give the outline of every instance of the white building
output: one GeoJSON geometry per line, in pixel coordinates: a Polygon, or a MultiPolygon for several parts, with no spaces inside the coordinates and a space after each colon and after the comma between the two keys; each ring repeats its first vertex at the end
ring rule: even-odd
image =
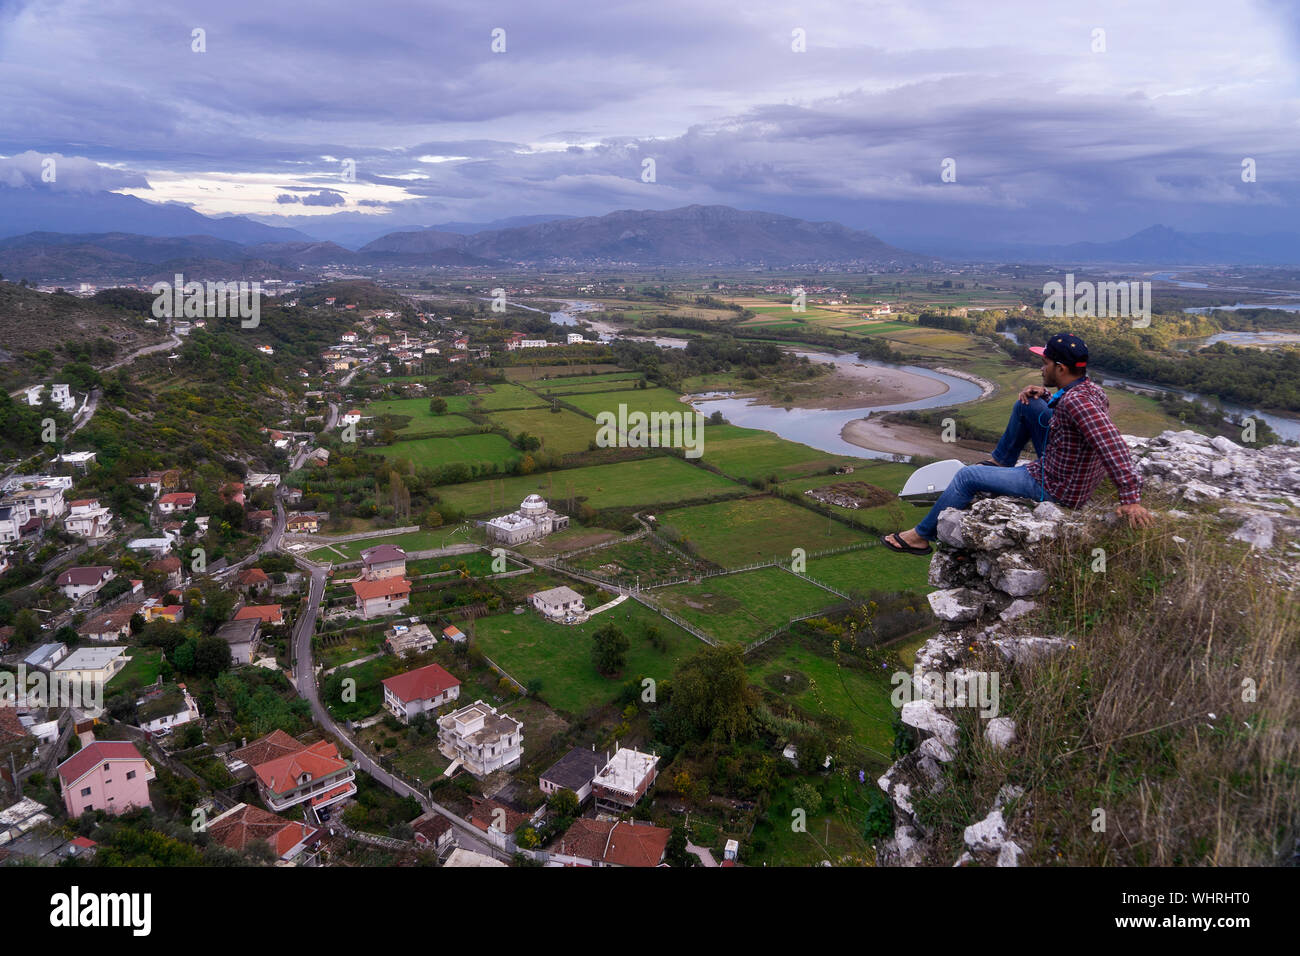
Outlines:
{"type": "Polygon", "coordinates": [[[558,587],[533,593],[529,597],[530,603],[547,618],[553,620],[561,620],[571,624],[586,613],[581,594],[566,586],[558,587]]]}
{"type": "Polygon", "coordinates": [[[435,711],[440,707],[457,699],[459,695],[460,681],[436,663],[384,679],[382,683],[384,690],[384,707],[400,721],[407,724],[420,713],[435,711]]]}
{"type": "Polygon", "coordinates": [[[64,411],[70,412],[75,410],[77,402],[70,392],[70,386],[65,383],[51,385],[51,391],[50,400],[64,411]]]}
{"type": "Polygon", "coordinates": [[[597,809],[608,809],[614,812],[623,812],[634,806],[646,793],[657,777],[657,755],[640,752],[634,749],[620,748],[593,779],[592,791],[595,796],[597,809]]]}
{"type": "Polygon", "coordinates": [[[54,518],[64,514],[66,507],[62,489],[41,487],[16,491],[4,500],[3,504],[12,504],[19,501],[25,504],[29,515],[37,515],[43,518],[54,518]]]}
{"type": "Polygon", "coordinates": [[[198,704],[183,684],[165,688],[161,694],[137,700],[137,716],[140,728],[151,733],[167,730],[200,719],[198,704]]]}
{"type": "Polygon", "coordinates": [[[509,545],[513,545],[540,538],[569,526],[569,517],[555,512],[542,497],[531,493],[523,500],[518,511],[490,520],[486,523],[486,532],[490,541],[509,545]]]}
{"type": "Polygon", "coordinates": [[[439,751],[453,762],[444,773],[449,776],[461,765],[476,778],[481,778],[501,769],[513,769],[519,764],[523,750],[522,722],[503,714],[480,700],[439,719],[439,751]]]}
{"type": "Polygon", "coordinates": [[[65,520],[64,525],[67,532],[92,540],[108,536],[113,516],[111,510],[100,507],[98,499],[84,499],[71,502],[68,516],[65,520]]]}
{"type": "Polygon", "coordinates": [[[578,344],[583,343],[586,341],[584,337],[581,333],[567,333],[567,344],[578,344]]]}
{"type": "Polygon", "coordinates": [[[545,348],[551,344],[545,339],[521,339],[518,344],[518,348],[545,348]]]}

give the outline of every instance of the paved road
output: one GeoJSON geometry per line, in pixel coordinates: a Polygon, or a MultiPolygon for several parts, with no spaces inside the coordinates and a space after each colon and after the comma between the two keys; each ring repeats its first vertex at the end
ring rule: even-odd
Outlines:
{"type": "Polygon", "coordinates": [[[136,350],[121,360],[103,368],[100,372],[108,372],[133,362],[140,357],[180,346],[181,340],[177,335],[171,334],[168,339],[163,342],[136,350]]]}
{"type": "MultiPolygon", "coordinates": [[[[297,565],[311,576],[307,606],[299,617],[293,637],[294,680],[298,693],[309,702],[316,723],[351,746],[356,767],[398,795],[413,797],[427,811],[449,812],[430,799],[426,793],[413,787],[379,767],[369,756],[356,746],[343,728],[337,724],[322,703],[316,679],[311,642],[325,589],[327,568],[296,556],[297,565]]],[[[458,846],[504,860],[511,856],[483,841],[478,831],[457,825],[455,820],[458,846]]]]}

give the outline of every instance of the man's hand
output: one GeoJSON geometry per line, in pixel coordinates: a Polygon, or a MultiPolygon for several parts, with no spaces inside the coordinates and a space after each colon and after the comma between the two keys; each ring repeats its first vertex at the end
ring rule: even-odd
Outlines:
{"type": "Polygon", "coordinates": [[[1019,393],[1019,402],[1026,405],[1031,399],[1038,398],[1045,398],[1049,393],[1048,389],[1042,386],[1029,385],[1019,393]]]}
{"type": "Polygon", "coordinates": [[[1119,505],[1116,510],[1117,514],[1128,518],[1129,527],[1149,527],[1155,524],[1155,516],[1141,505],[1137,503],[1119,505]]]}

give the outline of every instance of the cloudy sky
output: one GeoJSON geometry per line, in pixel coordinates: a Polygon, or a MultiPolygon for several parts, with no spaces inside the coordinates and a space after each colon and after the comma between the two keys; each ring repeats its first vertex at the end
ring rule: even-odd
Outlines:
{"type": "Polygon", "coordinates": [[[549,213],[580,215],[711,202],[842,222],[894,241],[933,236],[1056,242],[1117,238],[1158,222],[1190,231],[1294,231],[1300,180],[1300,6],[1286,0],[1073,3],[1044,0],[771,3],[670,0],[595,3],[549,0],[393,3],[224,0],[221,4],[132,0],[0,0],[0,186],[39,189],[42,158],[59,157],[58,190],[116,190],[157,202],[180,202],[208,215],[240,214],[324,236],[352,230],[549,213]],[[1242,161],[1255,163],[1256,182],[1242,182],[1242,161]],[[954,160],[955,182],[941,181],[944,159],[954,160]]]}

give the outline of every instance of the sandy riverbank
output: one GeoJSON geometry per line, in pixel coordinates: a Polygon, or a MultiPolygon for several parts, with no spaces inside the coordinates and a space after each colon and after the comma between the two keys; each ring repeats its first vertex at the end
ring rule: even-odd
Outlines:
{"type": "Polygon", "coordinates": [[[967,464],[972,464],[989,458],[991,449],[987,444],[964,440],[949,444],[940,440],[938,429],[936,427],[886,423],[877,416],[865,419],[855,419],[845,424],[840,434],[845,441],[863,448],[894,454],[917,455],[941,459],[958,459],[967,464]]]}
{"type": "Polygon", "coordinates": [[[941,395],[950,390],[948,385],[939,380],[916,374],[902,369],[853,364],[838,366],[834,372],[805,383],[793,384],[788,388],[795,401],[787,403],[800,408],[818,409],[866,408],[912,402],[941,395]]]}

